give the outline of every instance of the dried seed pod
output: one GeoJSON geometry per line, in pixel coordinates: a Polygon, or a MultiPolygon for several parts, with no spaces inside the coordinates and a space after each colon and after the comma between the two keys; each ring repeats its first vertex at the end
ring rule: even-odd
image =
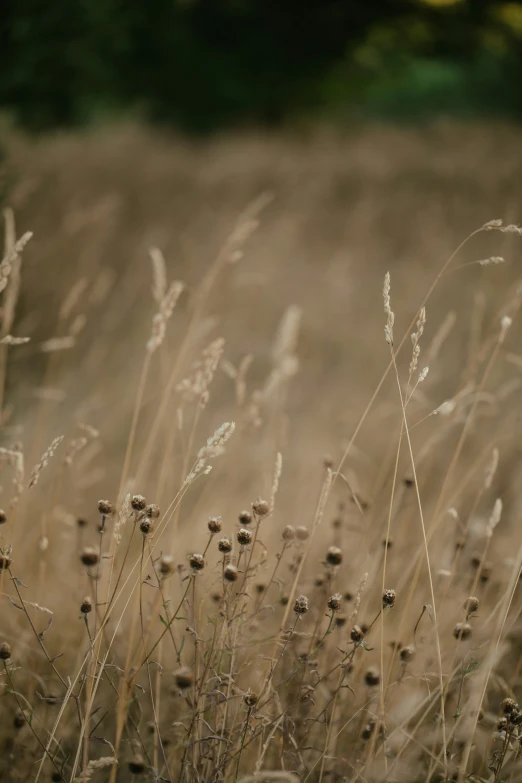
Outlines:
{"type": "Polygon", "coordinates": [[[147,506],[146,511],[146,516],[152,519],[156,519],[159,518],[160,514],[160,509],[158,505],[153,503],[147,506]]]}
{"type": "Polygon", "coordinates": [[[509,720],[511,724],[517,726],[522,724],[522,712],[517,709],[515,709],[510,713],[509,720]]]}
{"type": "Polygon", "coordinates": [[[143,495],[137,494],[132,496],[131,501],[131,506],[133,510],[139,512],[145,509],[147,504],[146,499],[143,495]]]}
{"type": "Polygon", "coordinates": [[[199,554],[193,554],[188,557],[189,563],[192,569],[199,571],[203,569],[205,565],[205,561],[203,555],[199,554]]]}
{"type": "Polygon", "coordinates": [[[342,550],[338,547],[334,546],[330,546],[327,551],[326,558],[327,563],[330,565],[336,566],[341,564],[343,557],[342,550]]]}
{"type": "Polygon", "coordinates": [[[255,706],[258,701],[258,697],[257,694],[249,689],[244,695],[244,700],[247,706],[251,707],[255,706]]]}
{"type": "Polygon", "coordinates": [[[222,529],[222,523],[220,517],[211,517],[207,524],[209,531],[213,534],[219,533],[222,529]]]}
{"type": "Polygon", "coordinates": [[[308,600],[303,594],[296,599],[294,606],[294,612],[299,615],[304,615],[308,610],[308,600]]]}
{"type": "Polygon", "coordinates": [[[364,676],[365,683],[369,686],[372,687],[379,685],[380,680],[380,676],[379,672],[376,668],[372,667],[367,670],[364,676]]]}
{"type": "Polygon", "coordinates": [[[0,571],[9,569],[12,563],[12,560],[9,555],[6,554],[0,551],[0,571]]]}
{"type": "Polygon", "coordinates": [[[497,725],[497,731],[501,732],[506,730],[508,724],[508,720],[506,717],[502,717],[498,720],[497,725]]]}
{"type": "Polygon", "coordinates": [[[453,634],[457,639],[464,640],[470,637],[472,632],[472,628],[470,624],[466,622],[464,623],[458,622],[455,627],[453,634]]]}
{"type": "Polygon", "coordinates": [[[245,510],[241,511],[238,517],[239,521],[242,525],[247,525],[251,524],[252,520],[252,514],[248,510],[245,510]]]}
{"type": "Polygon", "coordinates": [[[178,688],[182,690],[189,688],[193,685],[194,681],[194,675],[191,669],[187,667],[182,667],[175,672],[174,675],[175,682],[178,688]]]}
{"type": "Polygon", "coordinates": [[[96,565],[99,561],[99,556],[98,552],[95,548],[91,546],[86,546],[82,551],[80,557],[81,561],[84,565],[88,567],[92,567],[96,565]]]}
{"type": "Polygon", "coordinates": [[[238,543],[245,546],[251,543],[252,539],[252,532],[243,528],[238,531],[237,536],[238,543]]]}
{"type": "Polygon", "coordinates": [[[259,517],[264,517],[270,512],[270,508],[269,503],[265,500],[259,498],[252,503],[252,508],[254,513],[259,517]]]}
{"type": "Polygon", "coordinates": [[[99,513],[103,516],[107,516],[112,514],[114,510],[113,504],[107,500],[99,500],[97,505],[99,513]]]}
{"type": "Polygon", "coordinates": [[[328,598],[327,604],[329,609],[333,611],[338,611],[341,606],[342,597],[340,593],[336,593],[328,598]]]}
{"type": "Polygon", "coordinates": [[[233,582],[237,580],[239,576],[238,568],[232,564],[228,564],[225,568],[223,572],[224,579],[230,582],[233,582]]]}
{"type": "Polygon", "coordinates": [[[362,630],[359,625],[354,625],[350,633],[350,638],[354,643],[358,643],[363,640],[364,634],[362,630]]]}
{"type": "Polygon", "coordinates": [[[225,553],[230,553],[232,550],[233,545],[229,538],[225,537],[224,537],[219,540],[218,544],[218,548],[220,552],[225,553]]]}
{"type": "Polygon", "coordinates": [[[282,537],[284,541],[290,541],[294,540],[296,536],[296,532],[295,528],[291,525],[287,525],[283,530],[282,533],[282,537]]]}
{"type": "Polygon", "coordinates": [[[141,521],[139,527],[140,527],[140,531],[145,535],[147,535],[151,532],[152,528],[152,521],[149,517],[145,516],[141,521]]]}
{"type": "Polygon", "coordinates": [[[82,603],[80,609],[83,614],[87,614],[91,612],[92,610],[92,602],[91,598],[87,596],[87,597],[84,598],[82,603]]]}
{"type": "Polygon", "coordinates": [[[383,607],[388,607],[392,608],[395,603],[396,594],[394,590],[390,589],[385,589],[383,593],[382,599],[383,607]]]}
{"type": "Polygon", "coordinates": [[[309,531],[307,527],[303,526],[297,526],[296,529],[296,536],[298,540],[303,541],[307,540],[309,537],[309,531]]]}
{"type": "Polygon", "coordinates": [[[11,649],[10,645],[6,642],[5,641],[1,643],[0,644],[0,659],[3,660],[8,660],[11,656],[11,649]]]}
{"type": "Polygon", "coordinates": [[[137,775],[142,774],[145,770],[145,762],[143,757],[141,754],[137,754],[128,762],[129,771],[133,774],[137,775]]]}

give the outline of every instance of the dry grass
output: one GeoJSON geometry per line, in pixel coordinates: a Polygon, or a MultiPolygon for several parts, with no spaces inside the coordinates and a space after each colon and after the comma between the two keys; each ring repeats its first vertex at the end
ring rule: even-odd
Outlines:
{"type": "Polygon", "coordinates": [[[306,138],[226,138],[198,146],[133,128],[30,142],[5,132],[12,187],[5,219],[0,355],[2,501],[0,520],[0,702],[2,708],[0,778],[8,780],[128,780],[217,781],[516,782],[521,774],[518,707],[502,699],[518,697],[521,675],[519,574],[521,570],[519,409],[522,348],[519,331],[522,284],[517,267],[522,245],[518,229],[522,159],[516,128],[436,126],[415,132],[368,127],[344,137],[325,131],[306,138]]]}

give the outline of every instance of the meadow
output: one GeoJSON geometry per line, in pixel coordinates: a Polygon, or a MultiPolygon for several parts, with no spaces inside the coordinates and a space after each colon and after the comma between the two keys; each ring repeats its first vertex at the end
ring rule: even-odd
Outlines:
{"type": "Polygon", "coordinates": [[[0,485],[0,779],[10,781],[124,781],[346,783],[517,783],[522,772],[520,572],[522,568],[520,410],[522,343],[520,339],[522,196],[520,129],[511,125],[436,122],[417,129],[381,126],[225,135],[199,142],[131,125],[31,138],[2,127],[3,260],[0,265],[0,485]]]}

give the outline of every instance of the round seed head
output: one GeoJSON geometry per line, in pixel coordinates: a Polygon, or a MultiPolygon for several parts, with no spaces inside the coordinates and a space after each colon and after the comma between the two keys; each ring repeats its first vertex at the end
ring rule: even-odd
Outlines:
{"type": "Polygon", "coordinates": [[[401,649],[399,654],[400,658],[403,662],[408,662],[414,657],[415,653],[415,649],[414,645],[409,645],[402,648],[401,649]]]}
{"type": "Polygon", "coordinates": [[[146,504],[146,499],[143,495],[137,494],[132,496],[131,501],[131,506],[133,510],[138,512],[142,511],[146,508],[147,502],[146,504]]]}
{"type": "Polygon", "coordinates": [[[151,532],[152,528],[152,521],[149,517],[145,516],[141,521],[139,527],[140,527],[140,531],[145,535],[149,534],[151,532]]]}
{"type": "Polygon", "coordinates": [[[208,522],[208,527],[209,531],[213,534],[219,533],[222,528],[222,523],[220,517],[211,517],[208,522]]]}
{"type": "Polygon", "coordinates": [[[182,690],[189,688],[193,685],[194,681],[194,676],[192,670],[186,667],[182,667],[175,672],[174,675],[175,682],[178,688],[182,690]]]}
{"type": "Polygon", "coordinates": [[[98,510],[101,515],[106,516],[112,514],[114,509],[113,505],[110,501],[106,500],[99,500],[97,506],[98,506],[98,510]]]}
{"type": "Polygon", "coordinates": [[[199,554],[193,554],[188,557],[190,566],[195,570],[199,571],[203,569],[205,565],[205,561],[203,555],[199,554]]]}
{"type": "Polygon", "coordinates": [[[328,564],[336,566],[341,564],[343,558],[343,554],[341,548],[334,546],[330,546],[327,551],[326,560],[328,564]]]}
{"type": "Polygon", "coordinates": [[[9,555],[5,554],[0,551],[0,571],[9,569],[12,563],[12,560],[9,555]]]}
{"type": "Polygon", "coordinates": [[[464,640],[470,637],[472,632],[472,628],[470,624],[466,622],[464,623],[458,622],[455,627],[453,634],[457,639],[464,640]]]}
{"type": "Polygon", "coordinates": [[[354,625],[350,633],[350,638],[354,643],[358,643],[363,640],[364,634],[362,630],[359,625],[354,625]]]}
{"type": "Polygon", "coordinates": [[[333,611],[338,611],[341,606],[342,597],[340,593],[336,593],[328,598],[327,604],[329,609],[333,611]]]}
{"type": "Polygon", "coordinates": [[[149,504],[146,509],[146,516],[152,519],[157,519],[160,515],[160,509],[158,505],[153,503],[154,504],[149,504]]]}
{"type": "Polygon", "coordinates": [[[228,564],[225,568],[223,573],[225,581],[233,582],[237,580],[239,576],[238,568],[232,564],[228,564]]]}
{"type": "Polygon", "coordinates": [[[10,645],[6,642],[5,641],[1,643],[0,644],[0,659],[3,660],[8,660],[11,656],[11,649],[10,645]]]}
{"type": "Polygon", "coordinates": [[[85,614],[89,614],[92,610],[92,602],[91,598],[87,596],[87,597],[84,598],[80,608],[82,613],[85,614]]]}
{"type": "Polygon", "coordinates": [[[303,526],[297,526],[296,529],[296,536],[298,540],[303,541],[307,540],[309,537],[309,531],[307,527],[303,526]]]}
{"type": "Polygon", "coordinates": [[[142,774],[145,770],[145,762],[143,757],[141,754],[137,754],[128,762],[129,771],[133,774],[137,775],[142,774]]]}
{"type": "Polygon", "coordinates": [[[242,528],[237,532],[237,539],[240,545],[247,545],[251,543],[252,539],[252,532],[246,529],[242,528]]]}
{"type": "Polygon", "coordinates": [[[468,616],[476,612],[479,606],[479,600],[476,596],[471,596],[466,599],[463,609],[467,612],[468,616]]]}
{"type": "Polygon", "coordinates": [[[511,724],[516,725],[521,725],[522,723],[522,712],[517,709],[516,709],[511,712],[511,713],[509,717],[509,720],[511,724]]]}
{"type": "Polygon", "coordinates": [[[165,554],[160,557],[159,564],[159,571],[162,576],[166,577],[172,574],[174,569],[174,560],[173,555],[165,554]]]}
{"type": "Polygon", "coordinates": [[[7,519],[7,515],[5,511],[0,509],[0,524],[2,524],[6,523],[7,519]]]}
{"type": "Polygon", "coordinates": [[[244,698],[243,696],[245,702],[248,707],[253,707],[258,701],[258,695],[249,689],[244,695],[244,698]]]}
{"type": "Polygon", "coordinates": [[[383,607],[393,607],[395,602],[396,594],[394,590],[390,589],[385,589],[383,593],[383,597],[382,599],[383,603],[383,607]]]}
{"type": "Polygon", "coordinates": [[[282,534],[282,536],[283,540],[288,541],[294,540],[296,535],[296,531],[294,527],[292,525],[288,525],[283,529],[282,534]]]}
{"type": "Polygon", "coordinates": [[[241,511],[238,517],[239,521],[242,525],[247,525],[251,524],[252,520],[252,516],[251,512],[247,510],[242,510],[244,511],[241,511]]]}
{"type": "Polygon", "coordinates": [[[497,725],[497,729],[499,732],[503,731],[507,728],[508,720],[506,717],[501,717],[498,722],[497,725]]]}
{"type": "Polygon", "coordinates": [[[225,537],[224,537],[219,540],[218,544],[218,548],[220,552],[225,553],[230,553],[232,550],[232,543],[229,538],[225,537]]]}
{"type": "Polygon", "coordinates": [[[265,500],[259,498],[252,503],[252,508],[254,513],[259,517],[264,517],[269,513],[270,509],[269,503],[265,500]]]}
{"type": "Polygon", "coordinates": [[[510,698],[505,698],[501,703],[501,711],[507,715],[518,709],[518,706],[514,699],[510,698]]]}
{"type": "Polygon", "coordinates": [[[85,566],[90,567],[95,566],[99,561],[99,556],[98,552],[95,548],[91,546],[86,546],[82,551],[80,557],[81,561],[85,566]]]}
{"type": "Polygon", "coordinates": [[[296,599],[294,606],[294,612],[298,615],[304,615],[308,610],[308,600],[303,594],[296,599]]]}
{"type": "Polygon", "coordinates": [[[376,668],[372,667],[367,670],[364,677],[365,682],[368,686],[373,687],[377,686],[380,681],[380,676],[379,672],[376,668]]]}

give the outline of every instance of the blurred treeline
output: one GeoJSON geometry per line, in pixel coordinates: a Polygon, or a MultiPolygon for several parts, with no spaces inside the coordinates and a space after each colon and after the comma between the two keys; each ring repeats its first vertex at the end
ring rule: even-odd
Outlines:
{"type": "Polygon", "coordinates": [[[522,3],[497,0],[73,0],[4,0],[0,18],[0,106],[31,130],[87,122],[125,114],[169,123],[185,129],[203,131],[231,125],[280,122],[292,117],[344,115],[351,118],[369,116],[420,117],[434,113],[522,115],[522,3]]]}

